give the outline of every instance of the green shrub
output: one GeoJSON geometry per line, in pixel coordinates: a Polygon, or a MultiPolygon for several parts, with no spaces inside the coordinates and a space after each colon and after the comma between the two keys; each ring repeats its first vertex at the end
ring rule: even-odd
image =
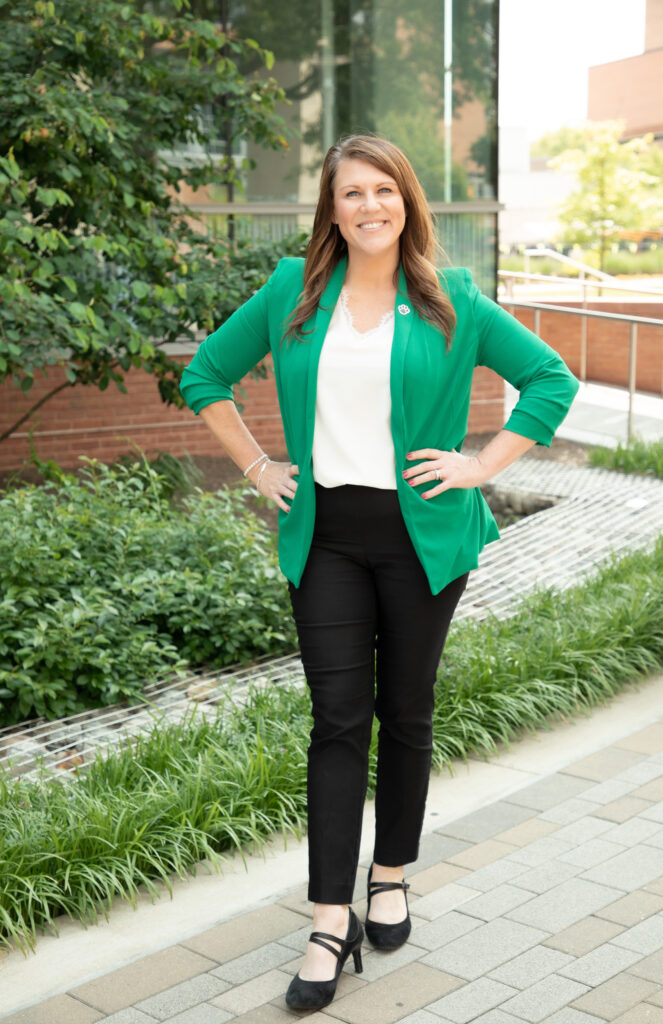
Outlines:
{"type": "Polygon", "coordinates": [[[49,475],[58,479],[57,485],[31,486],[7,492],[0,501],[0,561],[3,585],[0,603],[0,723],[9,724],[31,716],[59,717],[86,708],[139,697],[145,685],[175,670],[204,663],[222,666],[295,646],[287,590],[277,567],[275,540],[260,519],[246,509],[246,490],[223,490],[213,495],[197,491],[182,499],[181,508],[171,506],[172,482],[144,462],[113,468],[89,460],[78,479],[49,466],[49,475]]]}
{"type": "Polygon", "coordinates": [[[663,275],[663,244],[646,251],[633,253],[627,251],[607,252],[605,259],[604,271],[613,275],[663,275]]]}
{"type": "MultiPolygon", "coordinates": [[[[179,499],[190,494],[203,485],[204,474],[189,455],[174,456],[169,453],[157,450],[156,458],[149,463],[141,450],[136,447],[135,454],[121,456],[118,460],[119,465],[131,468],[131,476],[144,478],[147,485],[150,471],[154,471],[159,479],[159,490],[162,496],[171,501],[179,499]]],[[[33,457],[33,463],[40,464],[40,460],[33,457]]]]}
{"type": "Polygon", "coordinates": [[[621,472],[641,474],[663,478],[663,440],[651,441],[645,441],[640,438],[635,438],[626,445],[618,444],[616,449],[599,446],[590,450],[589,457],[590,466],[613,469],[621,472]]]}

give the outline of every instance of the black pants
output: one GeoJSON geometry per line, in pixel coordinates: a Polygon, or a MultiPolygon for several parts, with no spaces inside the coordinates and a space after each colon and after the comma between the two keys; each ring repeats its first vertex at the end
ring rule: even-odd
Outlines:
{"type": "Polygon", "coordinates": [[[433,685],[449,624],[467,581],[467,573],[434,596],[408,535],[395,491],[355,486],[325,488],[316,484],[317,507],[313,542],[300,587],[289,587],[307,681],[311,691],[314,722],[308,756],[309,900],[319,903],[349,904],[354,889],[367,784],[368,756],[374,713],[380,722],[377,765],[375,862],[395,867],[417,859],[431,764],[433,685]]]}

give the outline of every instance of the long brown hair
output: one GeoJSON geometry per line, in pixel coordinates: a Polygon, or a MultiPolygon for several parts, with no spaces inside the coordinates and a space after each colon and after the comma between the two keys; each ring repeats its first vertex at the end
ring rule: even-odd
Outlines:
{"type": "Polygon", "coordinates": [[[316,311],[326,286],[335,267],[347,252],[347,244],[333,218],[334,212],[333,191],[336,174],[341,160],[357,159],[371,164],[394,179],[404,199],[406,220],[400,239],[400,259],[407,284],[408,295],[420,316],[442,332],[449,348],[456,321],[456,315],[450,300],[440,286],[434,263],[435,256],[440,249],[435,237],[432,219],[423,190],[407,157],[396,145],[380,137],[367,135],[352,135],[336,143],[327,153],[322,168],[319,197],[315,214],[312,235],[306,251],[303,289],[298,304],[289,319],[285,337],[296,337],[303,341],[301,328],[316,311]]]}

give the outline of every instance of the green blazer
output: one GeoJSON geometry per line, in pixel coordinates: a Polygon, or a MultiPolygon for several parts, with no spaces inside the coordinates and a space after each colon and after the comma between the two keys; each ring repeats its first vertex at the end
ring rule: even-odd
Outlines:
{"type": "MultiPolygon", "coordinates": [[[[455,578],[478,565],[478,554],[486,543],[499,537],[497,526],[479,488],[450,490],[428,500],[402,479],[407,453],[421,448],[460,449],[466,435],[473,370],[478,364],[490,367],[520,391],[519,400],[505,425],[507,429],[549,446],[579,386],[559,355],[502,308],[479,292],[468,270],[456,268],[438,272],[457,314],[457,327],[448,353],[442,334],[418,316],[408,297],[405,277],[401,267],[395,306],[395,325],[390,368],[391,428],[395,453],[397,490],[405,524],[434,594],[455,578]]],[[[312,541],[315,515],[315,494],[312,460],[318,362],[327,329],[344,281],[347,260],[343,259],[335,268],[317,310],[304,329],[310,332],[304,341],[282,340],[284,323],[296,304],[303,287],[304,259],[283,258],[265,285],[204,341],[183,375],[180,390],[195,413],[219,399],[233,399],[233,385],[271,351],[289,459],[299,467],[298,488],[289,513],[279,512],[279,565],[287,578],[299,587],[312,541]]]]}

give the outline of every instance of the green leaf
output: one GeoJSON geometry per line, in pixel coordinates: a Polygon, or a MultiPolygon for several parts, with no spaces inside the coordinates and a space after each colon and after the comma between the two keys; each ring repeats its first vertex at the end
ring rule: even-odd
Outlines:
{"type": "Polygon", "coordinates": [[[73,294],[77,294],[77,286],[75,280],[68,276],[63,276],[62,280],[66,286],[73,294]]]}
{"type": "Polygon", "coordinates": [[[37,187],[36,194],[37,200],[43,203],[47,207],[53,207],[58,201],[58,197],[57,190],[52,188],[43,188],[37,187]]]}
{"type": "Polygon", "coordinates": [[[84,329],[80,327],[75,327],[73,332],[83,351],[89,350],[90,345],[90,340],[88,332],[84,329]]]}
{"type": "Polygon", "coordinates": [[[132,283],[132,291],[135,297],[139,299],[144,298],[150,294],[150,288],[148,284],[143,281],[137,280],[132,283]]]}
{"type": "Polygon", "coordinates": [[[6,172],[14,181],[18,181],[20,177],[20,171],[12,150],[9,151],[9,156],[0,160],[0,164],[6,172]]]}
{"type": "Polygon", "coordinates": [[[78,321],[83,321],[87,319],[87,307],[79,302],[76,301],[67,303],[67,308],[72,318],[78,321]]]}

